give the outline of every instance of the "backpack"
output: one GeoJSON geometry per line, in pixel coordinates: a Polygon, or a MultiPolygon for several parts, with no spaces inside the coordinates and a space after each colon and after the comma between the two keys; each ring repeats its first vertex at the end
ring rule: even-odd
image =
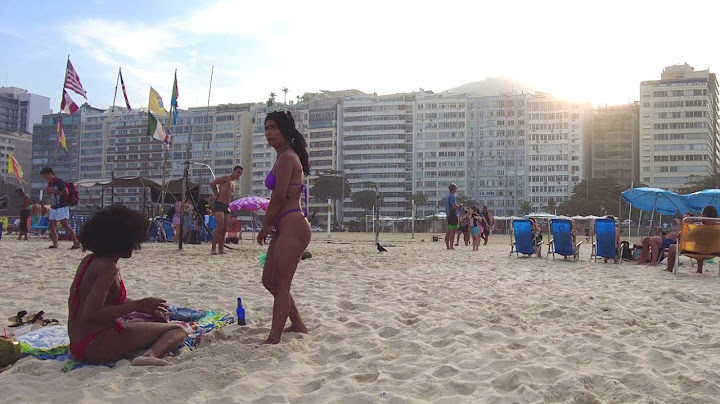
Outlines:
{"type": "Polygon", "coordinates": [[[634,260],[633,253],[630,248],[630,244],[626,241],[622,241],[621,243],[622,251],[622,259],[630,261],[630,260],[634,260]]]}
{"type": "Polygon", "coordinates": [[[66,203],[70,206],[77,206],[77,205],[79,201],[79,194],[77,189],[74,183],[72,182],[66,182],[66,187],[68,191],[68,193],[66,197],[65,198],[66,203]]]}

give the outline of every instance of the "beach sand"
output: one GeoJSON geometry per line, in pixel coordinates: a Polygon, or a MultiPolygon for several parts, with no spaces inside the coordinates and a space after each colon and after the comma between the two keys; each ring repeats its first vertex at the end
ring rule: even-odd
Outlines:
{"type": "MultiPolygon", "coordinates": [[[[236,298],[241,295],[246,308],[248,326],[231,325],[206,336],[196,351],[183,350],[167,367],[139,368],[122,359],[114,368],[90,366],[62,374],[60,361],[24,358],[0,374],[1,402],[138,402],[375,403],[436,402],[440,403],[495,402],[717,402],[720,398],[720,285],[716,264],[706,264],[706,275],[695,275],[686,258],[679,277],[652,267],[589,262],[590,245],[583,245],[580,262],[509,257],[508,237],[497,235],[477,253],[464,246],[446,252],[443,242],[431,242],[430,234],[381,234],[381,242],[390,252],[378,254],[370,234],[315,234],[309,249],[314,257],[301,262],[291,289],[310,334],[285,334],[280,345],[262,346],[271,322],[272,298],[262,285],[258,258],[264,249],[246,240],[225,256],[209,256],[209,245],[188,245],[180,252],[175,244],[147,244],[130,259],[119,262],[130,299],[157,295],[176,305],[234,313],[236,298]]],[[[47,250],[48,239],[20,242],[5,236],[0,243],[0,317],[3,321],[23,308],[31,314],[40,310],[66,324],[68,289],[83,252],[66,250],[71,244],[62,241],[60,250],[47,250]]]]}

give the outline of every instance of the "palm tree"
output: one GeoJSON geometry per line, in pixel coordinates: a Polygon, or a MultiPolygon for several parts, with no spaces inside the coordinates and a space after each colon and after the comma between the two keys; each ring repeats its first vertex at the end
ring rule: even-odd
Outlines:
{"type": "Polygon", "coordinates": [[[283,87],[282,90],[284,93],[284,103],[287,104],[287,94],[289,90],[287,87],[283,87]]]}
{"type": "Polygon", "coordinates": [[[521,201],[519,205],[519,207],[523,215],[526,215],[532,212],[532,207],[533,203],[525,201],[521,201]]]}
{"type": "Polygon", "coordinates": [[[275,100],[276,94],[273,92],[272,91],[269,95],[270,97],[267,104],[269,105],[267,106],[271,106],[275,104],[275,100]]]}
{"type": "Polygon", "coordinates": [[[554,198],[550,197],[549,199],[548,197],[547,206],[548,212],[546,213],[555,213],[555,209],[557,206],[557,204],[554,198]]]}

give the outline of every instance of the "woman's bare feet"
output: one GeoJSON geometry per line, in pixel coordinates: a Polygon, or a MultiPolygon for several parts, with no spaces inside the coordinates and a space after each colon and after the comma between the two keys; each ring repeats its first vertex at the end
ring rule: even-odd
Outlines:
{"type": "Polygon", "coordinates": [[[307,334],[309,332],[308,331],[307,327],[303,324],[291,324],[291,325],[286,328],[285,328],[283,332],[291,332],[307,334]]]}
{"type": "Polygon", "coordinates": [[[140,356],[133,359],[131,366],[166,366],[170,364],[169,362],[163,359],[147,356],[140,356]]]}

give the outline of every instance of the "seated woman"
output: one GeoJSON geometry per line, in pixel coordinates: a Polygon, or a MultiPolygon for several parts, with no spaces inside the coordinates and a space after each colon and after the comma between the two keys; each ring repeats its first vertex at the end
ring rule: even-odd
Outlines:
{"type": "Polygon", "coordinates": [[[131,353],[146,349],[145,353],[133,360],[133,365],[168,365],[162,358],[171,350],[181,345],[188,334],[182,326],[165,322],[167,307],[163,299],[152,297],[135,300],[128,299],[117,263],[120,258],[131,258],[134,248],[146,237],[144,220],[141,215],[123,206],[114,206],[95,213],[79,233],[79,240],[85,250],[93,251],[82,260],[76,272],[70,291],[69,300],[68,332],[70,339],[70,352],[79,361],[94,364],[112,362],[128,357],[131,353]],[[146,313],[163,322],[122,322],[122,318],[134,312],[146,313]]]}

